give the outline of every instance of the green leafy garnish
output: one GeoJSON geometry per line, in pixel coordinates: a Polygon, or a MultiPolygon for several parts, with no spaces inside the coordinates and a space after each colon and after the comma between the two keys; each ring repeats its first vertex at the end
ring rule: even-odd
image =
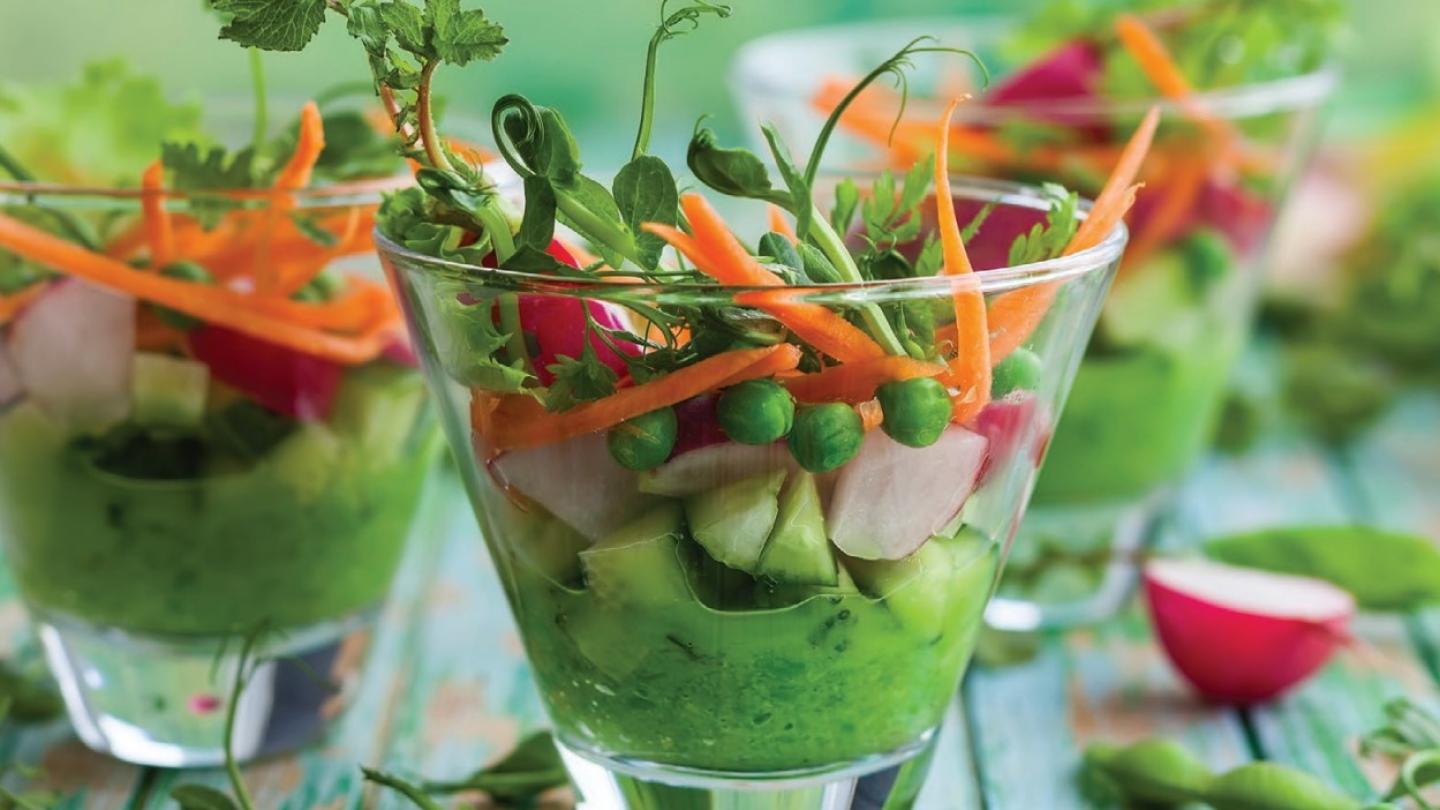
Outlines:
{"type": "Polygon", "coordinates": [[[548,369],[554,376],[554,382],[549,386],[545,404],[548,410],[559,411],[568,409],[582,402],[602,398],[613,393],[618,379],[614,370],[600,360],[595,348],[589,341],[588,328],[585,347],[579,359],[561,355],[548,369]]]}
{"type": "Polygon", "coordinates": [[[301,51],[318,31],[325,18],[326,0],[211,0],[211,6],[215,11],[229,16],[229,20],[220,31],[220,36],[246,46],[275,51],[301,51]]]}
{"type": "Polygon", "coordinates": [[[698,28],[701,17],[708,14],[723,18],[730,15],[731,9],[727,6],[702,0],[698,0],[671,13],[667,11],[669,0],[662,0],[660,9],[661,23],[650,40],[646,57],[640,120],[632,153],[632,161],[645,154],[648,148],[653,119],[654,105],[654,89],[659,49],[662,44],[683,34],[698,28]]]}
{"type": "Polygon", "coordinates": [[[1327,580],[1352,594],[1363,609],[1406,612],[1440,600],[1440,550],[1424,537],[1360,526],[1284,527],[1213,539],[1204,543],[1203,550],[1208,557],[1229,564],[1327,580]]]}
{"type": "Polygon", "coordinates": [[[1060,256],[1073,237],[1078,227],[1078,194],[1055,184],[1048,183],[1041,186],[1051,203],[1044,223],[1036,223],[1029,232],[1018,237],[1011,245],[1008,261],[1010,266],[1046,261],[1060,256]]]}

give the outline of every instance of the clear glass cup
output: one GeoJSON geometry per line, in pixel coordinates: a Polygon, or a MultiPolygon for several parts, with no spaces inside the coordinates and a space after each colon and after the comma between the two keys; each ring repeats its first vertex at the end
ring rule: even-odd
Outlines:
{"type": "MultiPolygon", "coordinates": [[[[0,247],[0,280],[33,296],[5,326],[0,348],[0,540],[76,730],[86,745],[126,761],[165,767],[206,766],[222,762],[225,720],[242,638],[264,627],[259,666],[235,705],[233,745],[240,760],[285,750],[312,740],[348,702],[373,621],[399,563],[414,513],[442,443],[421,379],[401,334],[386,355],[361,365],[340,365],[212,324],[186,321],[91,282],[55,274],[0,247]]],[[[282,197],[255,190],[163,194],[173,214],[175,253],[223,281],[259,267],[332,275],[367,274],[382,282],[369,234],[381,192],[398,184],[387,179],[299,191],[282,197]],[[274,228],[285,217],[304,227],[274,228]]],[[[139,190],[0,184],[0,213],[59,235],[86,229],[111,256],[142,268],[148,264],[139,190]]]]}
{"type": "MultiPolygon", "coordinates": [[[[1093,195],[1145,110],[1159,104],[1163,121],[1141,178],[1146,184],[1131,218],[1132,243],[1083,362],[1000,588],[987,613],[987,623],[1008,631],[1094,622],[1118,611],[1134,588],[1137,558],[1180,480],[1209,446],[1233,365],[1248,333],[1271,226],[1316,134],[1318,111],[1336,81],[1331,70],[1196,95],[1185,107],[1163,100],[1113,101],[1091,98],[987,104],[966,62],[930,56],[916,61],[904,122],[892,131],[899,97],[870,105],[843,121],[826,160],[835,168],[907,165],[928,149],[934,122],[951,96],[976,94],[957,109],[950,164],[964,172],[1013,180],[1052,180],[1093,195]],[[1211,158],[1235,132],[1244,141],[1238,157],[1221,162],[1211,158]],[[1020,147],[997,148],[996,132],[1030,133],[1020,147]]],[[[765,37],[743,47],[735,62],[731,85],[746,120],[772,122],[789,144],[813,141],[843,86],[921,34],[980,55],[1000,83],[1016,66],[1003,48],[1016,20],[1001,15],[815,28],[765,37]]]]}
{"type": "MultiPolygon", "coordinates": [[[[945,277],[787,288],[787,297],[844,309],[902,306],[953,313],[952,292],[965,288],[990,300],[1019,292],[1055,295],[1026,348],[1038,358],[1034,380],[996,400],[965,424],[950,424],[937,443],[915,450],[868,430],[853,461],[816,476],[800,470],[785,443],[749,445],[729,441],[716,423],[714,395],[724,381],[669,398],[679,425],[675,449],[659,467],[638,474],[621,467],[608,452],[606,428],[586,418],[561,434],[553,432],[534,397],[494,391],[469,348],[494,333],[505,312],[517,312],[526,352],[546,352],[557,322],[532,313],[580,312],[643,335],[640,313],[679,308],[749,319],[749,346],[784,338],[775,321],[744,303],[759,290],[724,286],[624,284],[527,274],[437,260],[376,237],[381,255],[400,294],[413,335],[566,760],[586,799],[604,807],[849,808],[909,808],[928,767],[926,753],[972,652],[981,619],[1051,429],[1123,248],[1125,231],[1117,228],[1101,245],[1068,258],[1013,268],[994,267],[961,280],[945,277]]],[[[1002,244],[1043,217],[1048,201],[1034,189],[989,181],[959,180],[956,196],[962,222],[989,202],[999,205],[971,246],[1002,244]]]]}

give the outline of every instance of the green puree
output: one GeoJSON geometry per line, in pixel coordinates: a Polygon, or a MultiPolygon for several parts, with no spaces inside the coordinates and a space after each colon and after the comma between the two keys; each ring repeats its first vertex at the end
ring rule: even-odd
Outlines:
{"type": "Polygon", "coordinates": [[[933,568],[905,575],[882,599],[862,594],[844,573],[839,584],[788,596],[718,566],[684,533],[658,558],[664,571],[628,558],[623,563],[633,586],[619,592],[585,584],[583,576],[561,586],[542,567],[569,580],[568,566],[536,565],[538,548],[550,553],[573,545],[555,539],[567,531],[546,516],[522,518],[498,496],[486,504],[486,518],[511,574],[513,606],[542,692],[561,737],[573,745],[610,756],[719,771],[774,772],[822,766],[890,752],[908,745],[939,724],[971,653],[996,566],[995,546],[987,541],[960,551],[962,540],[931,539],[933,568]],[[776,608],[714,609],[714,591],[744,578],[749,585],[740,601],[784,603],[776,608]]]}
{"type": "Polygon", "coordinates": [[[97,469],[91,451],[33,404],[21,404],[0,418],[0,531],[7,543],[8,561],[27,600],[36,608],[105,626],[150,633],[216,635],[247,629],[265,619],[281,627],[297,627],[343,617],[376,604],[390,584],[436,445],[418,374],[378,366],[349,372],[328,423],[300,425],[260,458],[243,466],[234,462],[186,480],[140,480],[97,469]]]}

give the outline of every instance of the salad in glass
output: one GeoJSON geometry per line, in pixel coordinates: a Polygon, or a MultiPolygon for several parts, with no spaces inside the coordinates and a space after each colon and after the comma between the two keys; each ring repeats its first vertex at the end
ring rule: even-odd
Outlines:
{"type": "Polygon", "coordinates": [[[238,759],[305,743],[343,706],[374,615],[390,584],[440,441],[394,299],[367,259],[380,192],[409,183],[388,139],[372,133],[359,112],[308,105],[279,135],[231,152],[198,129],[198,111],[165,102],[155,83],[104,62],[66,93],[26,95],[0,117],[0,164],[11,177],[0,181],[0,539],[78,733],[88,746],[128,761],[170,767],[219,763],[228,718],[238,759]],[[171,124],[144,153],[128,125],[112,122],[102,100],[117,94],[171,124]],[[259,634],[268,658],[231,706],[226,685],[239,662],[237,638],[259,634]],[[58,121],[64,133],[93,121],[86,140],[43,137],[58,121]],[[55,151],[81,142],[90,150],[71,163],[55,151]],[[51,109],[42,100],[53,96],[94,102],[51,109]]]}
{"type": "Polygon", "coordinates": [[[1019,630],[1097,620],[1119,608],[1134,583],[1134,557],[1173,487],[1209,444],[1234,360],[1247,333],[1268,233],[1314,133],[1316,113],[1335,81],[1325,62],[1336,5],[1328,0],[1246,6],[1226,0],[1185,3],[1054,4],[1022,22],[994,17],[875,26],[858,25],[777,35],[751,43],[738,57],[734,88],[749,118],[777,121],[778,130],[792,139],[817,130],[848,94],[850,81],[876,51],[918,35],[936,33],[983,54],[1001,77],[984,87],[945,71],[933,71],[902,92],[874,86],[847,106],[838,126],[846,138],[831,159],[839,165],[907,165],[928,150],[928,122],[947,97],[965,91],[975,97],[960,107],[951,137],[951,161],[968,172],[1010,179],[1054,178],[1084,193],[1095,193],[1148,105],[1158,104],[1164,113],[1154,149],[1140,175],[1147,191],[1130,218],[1134,237],[1085,358],[1006,574],[988,618],[995,627],[1019,630]]]}
{"type": "MultiPolygon", "coordinates": [[[[718,6],[688,5],[667,17],[652,43],[634,151],[607,187],[584,173],[580,147],[559,112],[511,93],[492,109],[497,151],[523,181],[523,200],[500,192],[482,169],[456,156],[428,118],[430,81],[438,65],[498,56],[501,28],[475,9],[462,27],[436,4],[419,14],[422,35],[350,12],[349,28],[369,53],[383,92],[399,93],[419,186],[387,197],[377,220],[377,244],[395,285],[570,770],[588,801],[610,806],[849,807],[862,800],[908,808],[921,784],[935,730],[958,685],[1014,526],[1126,236],[1120,221],[1135,195],[1133,182],[1159,118],[1152,112],[1092,208],[1067,189],[952,179],[948,165],[949,112],[933,125],[938,158],[863,179],[821,173],[822,135],[803,169],[776,135],[770,152],[784,186],[754,153],[720,145],[713,130],[697,129],[685,161],[696,182],[728,197],[770,204],[770,231],[737,230],[648,147],[657,46],[718,6]],[[450,38],[460,29],[488,32],[489,49],[457,48],[450,38]],[[871,251],[892,255],[883,272],[871,251]]],[[[918,53],[949,50],[920,44],[897,51],[867,80],[904,67],[918,53]]],[[[241,44],[272,45],[263,33],[239,31],[241,44]]]]}

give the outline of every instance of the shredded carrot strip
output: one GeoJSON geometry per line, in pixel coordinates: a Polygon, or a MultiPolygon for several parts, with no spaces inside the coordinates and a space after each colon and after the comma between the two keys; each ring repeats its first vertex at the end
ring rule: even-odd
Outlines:
{"type": "Polygon", "coordinates": [[[877,400],[872,399],[856,404],[855,409],[861,418],[863,428],[867,433],[879,427],[883,422],[883,411],[877,400]]]}
{"type": "Polygon", "coordinates": [[[1115,22],[1116,33],[1122,45],[1139,64],[1145,75],[1161,94],[1177,102],[1186,115],[1199,124],[1214,138],[1224,152],[1230,152],[1239,137],[1239,133],[1223,119],[1216,116],[1195,102],[1193,88],[1157,34],[1139,17],[1128,13],[1119,15],[1115,22]]]}
{"type": "Polygon", "coordinates": [[[325,146],[323,123],[318,106],[311,100],[302,109],[295,151],[279,172],[271,186],[275,192],[265,213],[264,222],[258,241],[252,272],[258,292],[277,293],[278,281],[270,266],[271,246],[277,231],[285,221],[284,217],[294,206],[294,201],[289,193],[303,188],[309,184],[314,168],[325,146]]]}
{"type": "Polygon", "coordinates": [[[163,188],[164,184],[164,166],[159,160],[149,164],[142,174],[142,218],[145,236],[150,253],[151,266],[157,270],[171,263],[176,256],[174,228],[169,215],[164,206],[163,188]]]}
{"type": "Polygon", "coordinates": [[[0,296],[0,325],[7,324],[27,306],[37,298],[45,289],[46,285],[42,283],[37,283],[9,295],[0,296]]]}
{"type": "MultiPolygon", "coordinates": [[[[102,254],[92,252],[12,218],[0,214],[0,245],[16,254],[56,270],[199,318],[300,352],[350,364],[367,362],[380,354],[395,327],[392,317],[374,321],[358,336],[342,336],[299,325],[257,309],[257,298],[226,289],[172,279],[141,271],[102,254]]],[[[259,305],[268,308],[305,305],[283,300],[259,305]]]]}
{"type": "Polygon", "coordinates": [[[1160,188],[1161,200],[1142,228],[1137,230],[1125,254],[1121,268],[1121,278],[1133,268],[1143,266],[1156,250],[1168,242],[1184,225],[1186,216],[1191,213],[1203,189],[1209,173],[1209,167],[1202,160],[1192,160],[1178,166],[1164,186],[1160,188]]]}
{"type": "MultiPolygon", "coordinates": [[[[955,421],[964,422],[975,416],[990,400],[991,364],[985,300],[977,285],[960,285],[952,293],[956,328],[956,356],[950,363],[945,382],[957,390],[952,399],[955,421]]],[[[953,114],[959,103],[951,101],[939,123],[935,163],[937,219],[944,263],[943,275],[959,278],[972,275],[974,271],[965,249],[954,205],[949,173],[949,139],[953,114]]]]}
{"type": "Polygon", "coordinates": [[[137,313],[135,343],[137,350],[154,352],[181,349],[185,344],[184,333],[165,323],[155,316],[152,310],[141,308],[137,313]]]}
{"type": "MultiPolygon", "coordinates": [[[[696,235],[692,238],[670,243],[687,255],[698,268],[722,283],[741,286],[784,287],[783,280],[760,265],[735,238],[713,207],[699,194],[687,194],[682,197],[682,207],[696,235]]],[[[833,311],[817,304],[794,301],[796,293],[788,290],[783,292],[753,292],[735,296],[738,303],[754,306],[768,313],[801,339],[821,352],[843,362],[885,355],[884,350],[863,331],[833,311]]],[[[676,235],[675,229],[647,223],[645,227],[668,241],[676,235]]]]}
{"type": "MultiPolygon", "coordinates": [[[[1087,216],[1065,249],[1064,255],[1071,255],[1096,246],[1118,225],[1133,204],[1138,187],[1134,182],[1144,162],[1159,122],[1159,108],[1151,108],[1127,143],[1120,158],[1087,216]]],[[[1038,326],[1058,291],[1057,282],[1027,286],[1001,295],[992,302],[990,309],[990,349],[992,361],[998,363],[1025,342],[1038,326]]]]}
{"type": "Polygon", "coordinates": [[[296,261],[284,263],[274,275],[277,279],[277,293],[288,296],[303,288],[321,274],[330,263],[352,252],[351,246],[362,235],[365,243],[369,244],[369,229],[362,230],[363,213],[360,206],[352,206],[346,211],[343,223],[339,229],[332,234],[335,238],[335,245],[325,249],[312,261],[296,261]]]}
{"type": "Polygon", "coordinates": [[[798,236],[783,210],[778,206],[772,203],[768,208],[769,227],[771,231],[783,235],[793,244],[799,243],[798,236]]]}
{"type": "Polygon", "coordinates": [[[488,428],[496,449],[503,450],[536,447],[607,429],[626,420],[659,408],[670,406],[721,386],[760,376],[769,376],[778,367],[794,368],[802,358],[799,349],[789,343],[769,347],[734,350],[715,355],[654,380],[622,389],[602,399],[582,404],[567,411],[550,413],[525,407],[517,418],[506,413],[504,403],[490,415],[488,428]],[[761,364],[772,355],[781,355],[781,361],[761,364]]]}
{"type": "Polygon", "coordinates": [[[945,366],[918,360],[904,356],[886,356],[879,358],[853,362],[830,367],[818,372],[800,375],[784,381],[785,386],[796,400],[803,403],[837,402],[859,403],[873,398],[877,389],[885,383],[923,377],[935,377],[947,371],[945,366]]]}

